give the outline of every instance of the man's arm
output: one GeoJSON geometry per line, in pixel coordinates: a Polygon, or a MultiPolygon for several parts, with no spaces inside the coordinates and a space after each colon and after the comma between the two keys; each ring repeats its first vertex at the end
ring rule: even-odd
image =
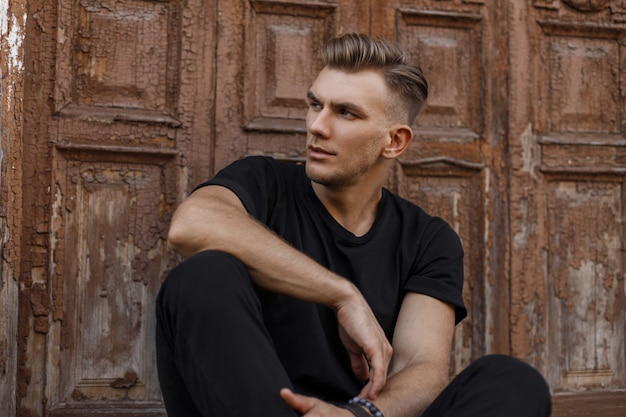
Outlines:
{"type": "Polygon", "coordinates": [[[379,396],[374,402],[386,417],[414,417],[420,415],[436,397],[448,382],[449,360],[455,324],[455,313],[453,307],[434,298],[416,293],[408,293],[403,300],[392,343],[394,351],[391,367],[387,382],[379,396]]]}
{"type": "Polygon", "coordinates": [[[205,250],[219,250],[233,255],[245,264],[253,275],[256,283],[266,289],[301,299],[335,307],[335,295],[339,298],[348,298],[353,289],[349,287],[349,282],[324,269],[312,260],[293,248],[255,219],[250,216],[237,196],[227,188],[220,186],[206,186],[195,191],[180,205],[173,216],[168,236],[168,242],[172,248],[186,257],[205,250]],[[320,288],[315,286],[317,280],[323,280],[325,285],[320,288]]]}
{"type": "MultiPolygon", "coordinates": [[[[373,402],[383,413],[385,417],[412,417],[419,416],[437,396],[448,381],[449,356],[453,334],[455,315],[452,307],[431,297],[415,293],[409,293],[404,298],[393,339],[394,353],[389,377],[386,384],[380,394],[373,402]]],[[[328,416],[337,416],[344,411],[314,398],[294,393],[285,388],[280,394],[290,406],[303,415],[328,416]]]]}
{"type": "Polygon", "coordinates": [[[171,247],[186,257],[205,250],[219,250],[235,256],[246,265],[255,283],[265,289],[330,307],[336,311],[344,344],[350,353],[353,368],[358,377],[369,382],[363,392],[373,399],[385,384],[392,349],[370,308],[356,287],[349,281],[333,273],[291,246],[248,214],[238,197],[229,189],[219,186],[207,186],[197,190],[182,203],[173,216],[168,238],[171,247]]]}

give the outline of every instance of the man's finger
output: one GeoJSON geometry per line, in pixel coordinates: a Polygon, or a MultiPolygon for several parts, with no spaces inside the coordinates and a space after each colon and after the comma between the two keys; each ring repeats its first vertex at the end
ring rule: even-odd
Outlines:
{"type": "Polygon", "coordinates": [[[367,381],[370,377],[370,370],[369,365],[364,355],[360,354],[356,354],[350,353],[350,359],[353,372],[359,381],[367,381]]]}
{"type": "Polygon", "coordinates": [[[379,394],[386,382],[388,366],[392,355],[392,348],[388,344],[387,349],[383,349],[380,353],[373,355],[370,359],[370,367],[369,372],[370,378],[368,384],[363,388],[362,393],[363,396],[372,400],[379,394]]]}
{"type": "Polygon", "coordinates": [[[359,395],[360,398],[363,398],[373,400],[375,399],[382,389],[386,382],[386,377],[384,373],[377,377],[375,372],[370,368],[370,373],[371,377],[367,384],[363,387],[359,395]]]}
{"type": "Polygon", "coordinates": [[[313,407],[315,403],[315,399],[311,397],[304,396],[293,392],[288,388],[284,388],[280,390],[280,394],[284,401],[293,409],[301,414],[305,414],[313,407]]]}

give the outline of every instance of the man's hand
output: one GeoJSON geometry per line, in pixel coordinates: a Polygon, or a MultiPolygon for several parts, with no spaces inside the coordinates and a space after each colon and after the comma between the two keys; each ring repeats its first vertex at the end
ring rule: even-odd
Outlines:
{"type": "Polygon", "coordinates": [[[342,408],[334,406],[317,398],[297,394],[286,388],[280,390],[280,394],[284,401],[302,416],[311,417],[353,417],[351,412],[342,408]]]}
{"type": "Polygon", "coordinates": [[[374,400],[385,384],[393,350],[383,331],[366,301],[359,295],[348,303],[338,308],[337,313],[340,337],[349,354],[353,371],[356,377],[363,382],[368,381],[360,393],[359,397],[374,400]]]}

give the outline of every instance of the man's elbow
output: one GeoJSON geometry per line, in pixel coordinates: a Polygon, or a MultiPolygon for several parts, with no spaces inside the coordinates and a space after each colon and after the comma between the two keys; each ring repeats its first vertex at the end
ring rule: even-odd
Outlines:
{"type": "Polygon", "coordinates": [[[190,241],[192,236],[192,231],[187,227],[183,221],[177,220],[175,216],[170,225],[167,236],[167,244],[170,249],[179,253],[186,258],[193,254],[192,245],[190,241]]]}
{"type": "Polygon", "coordinates": [[[170,226],[167,236],[167,241],[168,247],[172,250],[179,252],[180,247],[182,246],[183,240],[183,233],[180,232],[180,228],[176,227],[173,222],[170,226]]]}

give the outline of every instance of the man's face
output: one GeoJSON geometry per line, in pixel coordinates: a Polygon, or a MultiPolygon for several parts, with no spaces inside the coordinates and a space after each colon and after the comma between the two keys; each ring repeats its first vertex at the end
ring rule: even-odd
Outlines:
{"type": "Polygon", "coordinates": [[[357,184],[371,174],[373,168],[382,164],[383,159],[381,155],[384,146],[389,143],[389,130],[390,122],[387,117],[386,109],[390,99],[390,93],[381,75],[375,71],[367,70],[351,73],[326,67],[322,70],[310,89],[308,95],[309,108],[306,119],[307,133],[306,168],[307,174],[312,181],[329,186],[343,186],[357,184]]]}

